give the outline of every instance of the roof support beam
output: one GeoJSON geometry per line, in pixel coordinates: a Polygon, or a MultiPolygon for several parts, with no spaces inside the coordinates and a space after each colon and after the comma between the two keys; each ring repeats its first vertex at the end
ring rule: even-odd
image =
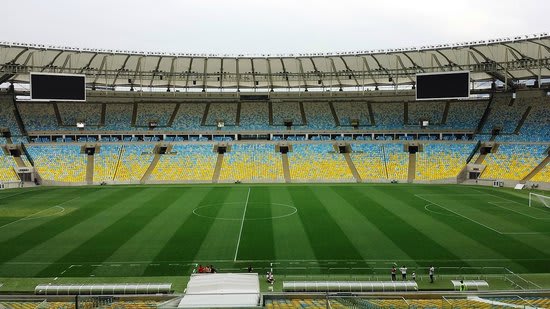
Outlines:
{"type": "Polygon", "coordinates": [[[191,74],[191,70],[194,58],[192,57],[191,56],[189,63],[186,73],[187,73],[186,75],[185,88],[188,89],[189,87],[189,79],[191,74]]]}
{"type": "Polygon", "coordinates": [[[173,56],[175,57],[172,57],[171,65],[170,70],[168,77],[168,80],[167,91],[169,91],[171,86],[172,86],[172,82],[174,78],[175,67],[175,63],[177,59],[177,57],[173,56]]]}
{"type": "Polygon", "coordinates": [[[304,89],[308,90],[307,89],[307,82],[303,68],[303,67],[301,59],[297,58],[294,59],[297,60],[298,67],[299,69],[299,73],[301,76],[304,83],[304,89]]]}
{"type": "Polygon", "coordinates": [[[266,58],[267,63],[268,75],[268,79],[270,90],[272,90],[274,89],[272,73],[271,63],[271,59],[270,58],[266,58]]]}
{"type": "Polygon", "coordinates": [[[287,70],[286,69],[285,64],[283,60],[283,58],[279,58],[281,62],[283,70],[283,75],[285,76],[283,76],[287,83],[287,86],[290,90],[291,86],[290,88],[290,83],[287,70]]]}
{"type": "Polygon", "coordinates": [[[70,52],[66,57],[61,67],[60,71],[61,73],[64,72],[64,71],[67,66],[71,61],[72,57],[72,55],[70,52]]]}
{"type": "Polygon", "coordinates": [[[97,82],[100,76],[102,71],[103,71],[106,66],[106,61],[108,56],[106,55],[104,55],[99,69],[96,73],[93,83],[93,85],[97,84],[97,82]]]}
{"type": "Polygon", "coordinates": [[[368,62],[366,59],[366,57],[361,57],[363,61],[363,65],[366,70],[366,71],[371,79],[372,79],[376,87],[377,85],[378,87],[378,82],[376,78],[372,73],[372,71],[368,62]]]}
{"type": "Polygon", "coordinates": [[[332,71],[332,75],[335,76],[338,83],[338,87],[341,88],[342,88],[342,84],[338,73],[335,66],[334,61],[335,60],[331,57],[332,58],[328,58],[331,65],[332,71]]]}
{"type": "Polygon", "coordinates": [[[161,76],[162,79],[162,76],[159,71],[160,64],[163,58],[162,56],[159,56],[159,58],[157,62],[156,66],[152,73],[150,82],[149,87],[151,87],[153,86],[154,78],[157,76],[161,76]]]}
{"type": "MultiPolygon", "coordinates": [[[[53,65],[59,56],[64,53],[64,51],[60,51],[60,53],[59,51],[50,62],[45,66],[41,69],[41,72],[43,72],[48,68],[54,67],[53,66],[53,65]]],[[[71,54],[69,52],[69,55],[67,57],[71,54]]]]}
{"type": "Polygon", "coordinates": [[[208,58],[204,58],[203,73],[202,84],[202,88],[204,92],[206,92],[207,86],[207,74],[208,62],[208,58]]]}
{"type": "Polygon", "coordinates": [[[253,87],[255,91],[257,87],[256,86],[256,79],[254,63],[253,58],[250,58],[251,64],[252,73],[253,87]]]}
{"type": "Polygon", "coordinates": [[[351,75],[356,84],[357,87],[359,87],[359,83],[354,73],[353,72],[349,67],[347,63],[343,57],[342,56],[338,57],[340,58],[344,65],[346,69],[346,73],[347,73],[349,77],[351,75]]]}

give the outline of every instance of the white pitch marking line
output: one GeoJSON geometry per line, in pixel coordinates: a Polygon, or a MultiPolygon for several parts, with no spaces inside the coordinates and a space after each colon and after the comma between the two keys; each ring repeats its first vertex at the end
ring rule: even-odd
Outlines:
{"type": "Polygon", "coordinates": [[[503,233],[482,223],[481,223],[466,216],[451,210],[437,203],[435,203],[425,198],[424,198],[418,194],[415,194],[415,196],[428,202],[438,206],[446,210],[464,218],[477,224],[493,231],[497,233],[502,235],[503,233]]]}
{"type": "Polygon", "coordinates": [[[505,209],[519,214],[536,220],[550,220],[550,218],[545,218],[535,217],[510,208],[504,207],[497,204],[505,204],[516,203],[512,201],[504,201],[502,202],[488,202],[488,203],[503,209],[505,209]]]}
{"type": "Polygon", "coordinates": [[[244,209],[242,218],[241,223],[240,230],[237,243],[236,250],[234,258],[234,261],[236,261],[240,244],[241,237],[245,219],[246,212],[250,194],[251,188],[249,187],[244,209]]]}
{"type": "MultiPolygon", "coordinates": [[[[74,197],[76,198],[71,199],[56,205],[42,210],[27,216],[23,218],[21,218],[15,221],[13,221],[2,226],[0,226],[0,230],[1,229],[5,227],[16,223],[22,221],[34,219],[32,217],[49,209],[54,208],[60,208],[63,210],[62,211],[58,213],[61,213],[65,211],[65,208],[60,206],[66,203],[70,202],[76,199],[78,199],[78,197],[74,197]]],[[[41,218],[43,217],[39,217],[36,219],[41,218]]]]}

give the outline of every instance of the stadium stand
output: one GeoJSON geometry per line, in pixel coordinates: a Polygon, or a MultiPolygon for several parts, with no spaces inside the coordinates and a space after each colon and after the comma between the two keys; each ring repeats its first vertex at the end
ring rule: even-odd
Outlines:
{"type": "Polygon", "coordinates": [[[375,122],[375,128],[378,129],[390,129],[388,130],[402,129],[404,117],[403,116],[404,111],[404,107],[403,103],[397,103],[389,102],[387,103],[373,103],[372,106],[375,122]]]}
{"type": "Polygon", "coordinates": [[[11,98],[0,97],[0,128],[4,127],[8,128],[13,136],[17,136],[22,135],[16,121],[14,113],[14,106],[11,98]]]}
{"type": "Polygon", "coordinates": [[[543,100],[536,100],[532,101],[532,108],[524,123],[520,130],[519,135],[510,136],[508,139],[501,139],[499,140],[518,141],[549,142],[550,140],[550,126],[548,125],[550,122],[550,100],[546,98],[543,100]]]}
{"type": "Polygon", "coordinates": [[[75,127],[78,121],[82,121],[88,126],[99,126],[100,122],[101,114],[101,105],[92,103],[57,103],[63,126],[75,127]]]}
{"type": "Polygon", "coordinates": [[[263,102],[243,102],[241,104],[240,121],[239,125],[240,129],[249,130],[270,130],[269,121],[269,107],[267,103],[263,102]]]}
{"type": "Polygon", "coordinates": [[[266,309],[289,308],[298,308],[319,309],[332,308],[339,309],[350,308],[339,301],[331,299],[329,301],[331,305],[327,305],[327,299],[320,298],[316,299],[312,298],[289,298],[287,299],[267,299],[264,304],[266,309]]]}
{"type": "Polygon", "coordinates": [[[111,104],[106,104],[105,121],[104,127],[101,129],[108,130],[119,131],[128,130],[132,130],[131,126],[133,109],[133,104],[119,104],[109,103],[111,104]]]}
{"type": "Polygon", "coordinates": [[[431,126],[440,125],[442,120],[445,107],[445,102],[437,101],[433,102],[428,101],[424,102],[408,102],[408,125],[417,125],[423,120],[428,120],[431,126]]]}
{"type": "Polygon", "coordinates": [[[138,104],[136,121],[135,125],[137,126],[148,127],[151,121],[156,121],[159,127],[166,127],[171,116],[177,104],[169,103],[141,103],[138,104]]]}
{"type": "Polygon", "coordinates": [[[132,182],[134,183],[140,181],[150,164],[154,156],[153,151],[155,145],[149,144],[125,144],[122,149],[120,159],[116,169],[114,180],[122,182],[132,182]]]}
{"type": "Polygon", "coordinates": [[[279,102],[276,104],[272,104],[273,112],[273,125],[280,126],[284,126],[284,121],[288,120],[292,121],[294,125],[303,125],[300,110],[300,106],[298,102],[279,102]]]}
{"type": "Polygon", "coordinates": [[[407,179],[408,167],[408,153],[403,151],[403,144],[384,144],[383,148],[384,152],[385,163],[389,180],[403,180],[407,179]]]}
{"type": "Polygon", "coordinates": [[[122,145],[105,145],[105,144],[100,147],[100,152],[95,154],[94,161],[94,168],[93,181],[94,183],[101,182],[108,182],[114,180],[115,173],[120,156],[122,145]]]}
{"type": "Polygon", "coordinates": [[[193,144],[191,145],[174,145],[170,154],[162,155],[151,175],[150,181],[174,181],[197,182],[211,182],[213,177],[214,170],[217,159],[217,154],[213,150],[213,144],[193,144]]]}
{"type": "Polygon", "coordinates": [[[296,181],[345,181],[350,182],[355,180],[342,154],[336,153],[332,144],[293,144],[293,151],[288,153],[291,180],[296,181]]]}
{"type": "Polygon", "coordinates": [[[512,105],[510,105],[511,97],[505,95],[495,96],[495,97],[491,106],[491,111],[487,120],[482,130],[485,133],[490,133],[495,128],[500,128],[502,134],[513,134],[518,123],[528,106],[527,100],[514,100],[512,105]]]}
{"type": "Polygon", "coordinates": [[[416,162],[416,180],[435,180],[455,178],[466,164],[466,159],[474,148],[474,144],[424,144],[423,152],[418,152],[416,162]]]}
{"type": "Polygon", "coordinates": [[[451,101],[450,104],[447,117],[446,122],[444,127],[448,129],[467,130],[474,130],[478,124],[487,106],[488,101],[477,101],[451,101]]]}
{"type": "Polygon", "coordinates": [[[531,180],[531,181],[540,182],[549,182],[550,178],[550,164],[547,164],[544,168],[537,173],[531,180]]]}
{"type": "Polygon", "coordinates": [[[27,149],[42,179],[52,181],[74,183],[81,183],[85,182],[86,176],[87,155],[80,153],[80,146],[76,145],[29,145],[27,149]]]}
{"type": "Polygon", "coordinates": [[[481,176],[483,179],[502,179],[521,180],[541,162],[546,156],[543,152],[549,147],[544,145],[503,144],[501,144],[498,148],[497,152],[489,154],[485,159],[484,163],[486,167],[481,176]]]}
{"type": "Polygon", "coordinates": [[[368,107],[366,102],[334,102],[333,105],[339,120],[341,126],[351,126],[351,119],[359,119],[359,125],[362,126],[371,125],[369,116],[368,107]]]}
{"type": "Polygon", "coordinates": [[[212,103],[211,102],[206,121],[206,125],[217,125],[217,121],[219,120],[223,121],[225,125],[232,126],[236,124],[237,108],[238,107],[236,103],[212,103]]]}
{"type": "Polygon", "coordinates": [[[332,115],[331,110],[327,102],[305,102],[303,104],[307,122],[307,126],[308,128],[321,130],[326,129],[335,129],[335,124],[334,119],[332,115]]]}
{"type": "Polygon", "coordinates": [[[1,154],[0,157],[0,182],[10,182],[19,181],[19,178],[17,174],[14,169],[17,166],[15,161],[14,161],[13,157],[7,155],[1,154]]]}
{"type": "Polygon", "coordinates": [[[359,174],[363,180],[384,180],[388,178],[386,170],[383,152],[383,144],[364,144],[352,144],[352,152],[350,155],[359,174]]]}
{"type": "Polygon", "coordinates": [[[283,182],[284,178],[281,154],[275,152],[275,148],[273,144],[232,144],[231,151],[224,154],[223,164],[220,175],[220,181],[228,181],[232,182],[236,181],[255,182],[283,182]]]}
{"type": "Polygon", "coordinates": [[[24,124],[28,132],[29,131],[52,131],[57,129],[58,125],[54,111],[53,104],[47,103],[30,103],[25,102],[21,103],[16,103],[23,119],[24,124]]]}
{"type": "Polygon", "coordinates": [[[199,130],[201,126],[201,121],[205,111],[206,105],[205,103],[181,103],[172,125],[173,129],[186,130],[199,130]]]}

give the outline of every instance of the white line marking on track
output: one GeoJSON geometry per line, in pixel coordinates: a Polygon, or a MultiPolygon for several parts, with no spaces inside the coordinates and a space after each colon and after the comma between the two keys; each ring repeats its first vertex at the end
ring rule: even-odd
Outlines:
{"type": "Polygon", "coordinates": [[[241,239],[242,232],[244,224],[246,213],[248,203],[250,194],[251,188],[249,187],[244,209],[242,218],[241,223],[239,235],[234,258],[234,261],[237,261],[237,257],[241,239]]]}

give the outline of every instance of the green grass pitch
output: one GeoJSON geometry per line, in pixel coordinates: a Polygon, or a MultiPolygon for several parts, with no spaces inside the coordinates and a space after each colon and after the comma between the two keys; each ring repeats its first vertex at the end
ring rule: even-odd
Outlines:
{"type": "Polygon", "coordinates": [[[550,210],[540,207],[528,207],[528,193],[506,189],[450,185],[369,184],[286,185],[239,185],[64,187],[53,187],[0,191],[0,278],[98,277],[145,277],[190,275],[195,264],[212,264],[221,271],[241,271],[249,265],[262,272],[271,267],[279,274],[298,275],[321,274],[374,274],[388,277],[391,265],[404,265],[422,274],[432,264],[444,273],[500,273],[506,268],[518,273],[550,273],[550,210]]]}

